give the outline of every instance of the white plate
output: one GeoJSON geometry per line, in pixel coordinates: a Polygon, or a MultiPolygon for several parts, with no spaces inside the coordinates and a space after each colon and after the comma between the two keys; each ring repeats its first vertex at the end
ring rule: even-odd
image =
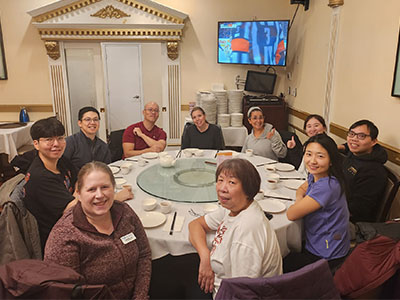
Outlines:
{"type": "Polygon", "coordinates": [[[295,167],[293,165],[285,163],[278,163],[274,165],[276,166],[275,167],[277,171],[291,171],[295,169],[295,167]]]}
{"type": "Polygon", "coordinates": [[[296,190],[306,181],[302,180],[284,180],[284,183],[285,187],[289,188],[290,189],[296,190]]]}
{"type": "Polygon", "coordinates": [[[282,212],[286,210],[286,208],[285,204],[284,204],[278,200],[274,199],[267,199],[269,200],[264,200],[258,201],[258,203],[265,212],[274,213],[278,213],[282,212]]]}
{"type": "Polygon", "coordinates": [[[139,216],[144,228],[149,228],[156,227],[162,224],[166,221],[166,216],[163,214],[159,212],[144,212],[139,215],[139,216]]]}
{"type": "Polygon", "coordinates": [[[146,159],[154,159],[159,157],[158,153],[154,152],[145,152],[147,153],[143,153],[141,156],[146,159]]]}
{"type": "Polygon", "coordinates": [[[120,170],[120,168],[113,166],[108,167],[110,168],[113,174],[115,174],[119,172],[120,170]]]}

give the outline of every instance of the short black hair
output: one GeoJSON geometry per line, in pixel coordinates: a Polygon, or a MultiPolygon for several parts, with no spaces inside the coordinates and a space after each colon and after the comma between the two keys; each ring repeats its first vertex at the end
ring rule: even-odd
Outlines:
{"type": "Polygon", "coordinates": [[[235,159],[228,159],[222,162],[218,167],[216,171],[216,181],[218,180],[218,176],[222,173],[225,173],[236,178],[241,182],[244,193],[247,197],[247,201],[252,201],[255,196],[260,190],[261,179],[259,174],[254,165],[247,160],[243,159],[233,158],[235,159]]]}
{"type": "Polygon", "coordinates": [[[55,117],[50,117],[48,118],[39,120],[35,122],[32,126],[30,130],[30,134],[32,138],[32,140],[38,140],[41,138],[53,137],[58,136],[63,136],[65,133],[65,129],[62,123],[55,117]]]}
{"type": "Polygon", "coordinates": [[[370,133],[369,133],[372,140],[373,140],[377,139],[379,132],[379,131],[375,124],[369,120],[363,119],[364,120],[360,120],[354,123],[350,126],[349,130],[351,130],[357,127],[364,125],[366,125],[370,133]]]}
{"type": "Polygon", "coordinates": [[[91,111],[96,113],[97,114],[99,119],[100,119],[100,115],[98,110],[95,108],[91,106],[87,106],[82,108],[79,110],[78,116],[78,120],[81,121],[82,121],[83,115],[87,112],[91,111]]]}

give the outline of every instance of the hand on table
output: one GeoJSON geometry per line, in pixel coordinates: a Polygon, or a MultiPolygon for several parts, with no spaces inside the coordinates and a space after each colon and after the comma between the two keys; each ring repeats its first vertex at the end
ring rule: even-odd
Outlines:
{"type": "Polygon", "coordinates": [[[202,261],[201,259],[200,263],[199,268],[198,282],[200,286],[201,289],[206,293],[212,292],[214,287],[214,283],[215,275],[211,268],[210,261],[202,261]]]}
{"type": "Polygon", "coordinates": [[[287,143],[287,148],[289,149],[293,149],[296,145],[296,143],[294,139],[294,136],[292,136],[291,140],[288,140],[287,143]]]}
{"type": "Polygon", "coordinates": [[[266,137],[267,139],[271,139],[275,133],[275,128],[272,129],[272,130],[267,133],[266,137]]]}
{"type": "Polygon", "coordinates": [[[124,201],[133,199],[134,195],[131,188],[124,187],[122,190],[115,194],[115,195],[114,199],[122,202],[124,201]]]}

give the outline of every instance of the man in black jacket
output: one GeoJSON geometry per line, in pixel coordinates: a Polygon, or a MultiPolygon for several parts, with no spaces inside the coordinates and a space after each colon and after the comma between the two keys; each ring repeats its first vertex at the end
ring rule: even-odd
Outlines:
{"type": "Polygon", "coordinates": [[[347,198],[350,215],[350,219],[353,223],[358,222],[374,222],[378,206],[383,199],[384,192],[387,182],[387,174],[383,165],[387,160],[387,154],[384,148],[377,144],[378,129],[370,120],[361,120],[354,123],[350,128],[347,134],[347,142],[345,145],[345,154],[347,155],[344,161],[343,168],[346,180],[349,189],[348,200],[347,198]]]}

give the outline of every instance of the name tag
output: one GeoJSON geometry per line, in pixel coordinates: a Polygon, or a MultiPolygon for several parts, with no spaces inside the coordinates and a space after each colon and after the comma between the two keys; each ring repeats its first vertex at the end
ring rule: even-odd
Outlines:
{"type": "Polygon", "coordinates": [[[135,240],[136,238],[136,237],[132,232],[128,234],[124,236],[123,236],[120,238],[123,243],[123,244],[127,244],[135,240]]]}

